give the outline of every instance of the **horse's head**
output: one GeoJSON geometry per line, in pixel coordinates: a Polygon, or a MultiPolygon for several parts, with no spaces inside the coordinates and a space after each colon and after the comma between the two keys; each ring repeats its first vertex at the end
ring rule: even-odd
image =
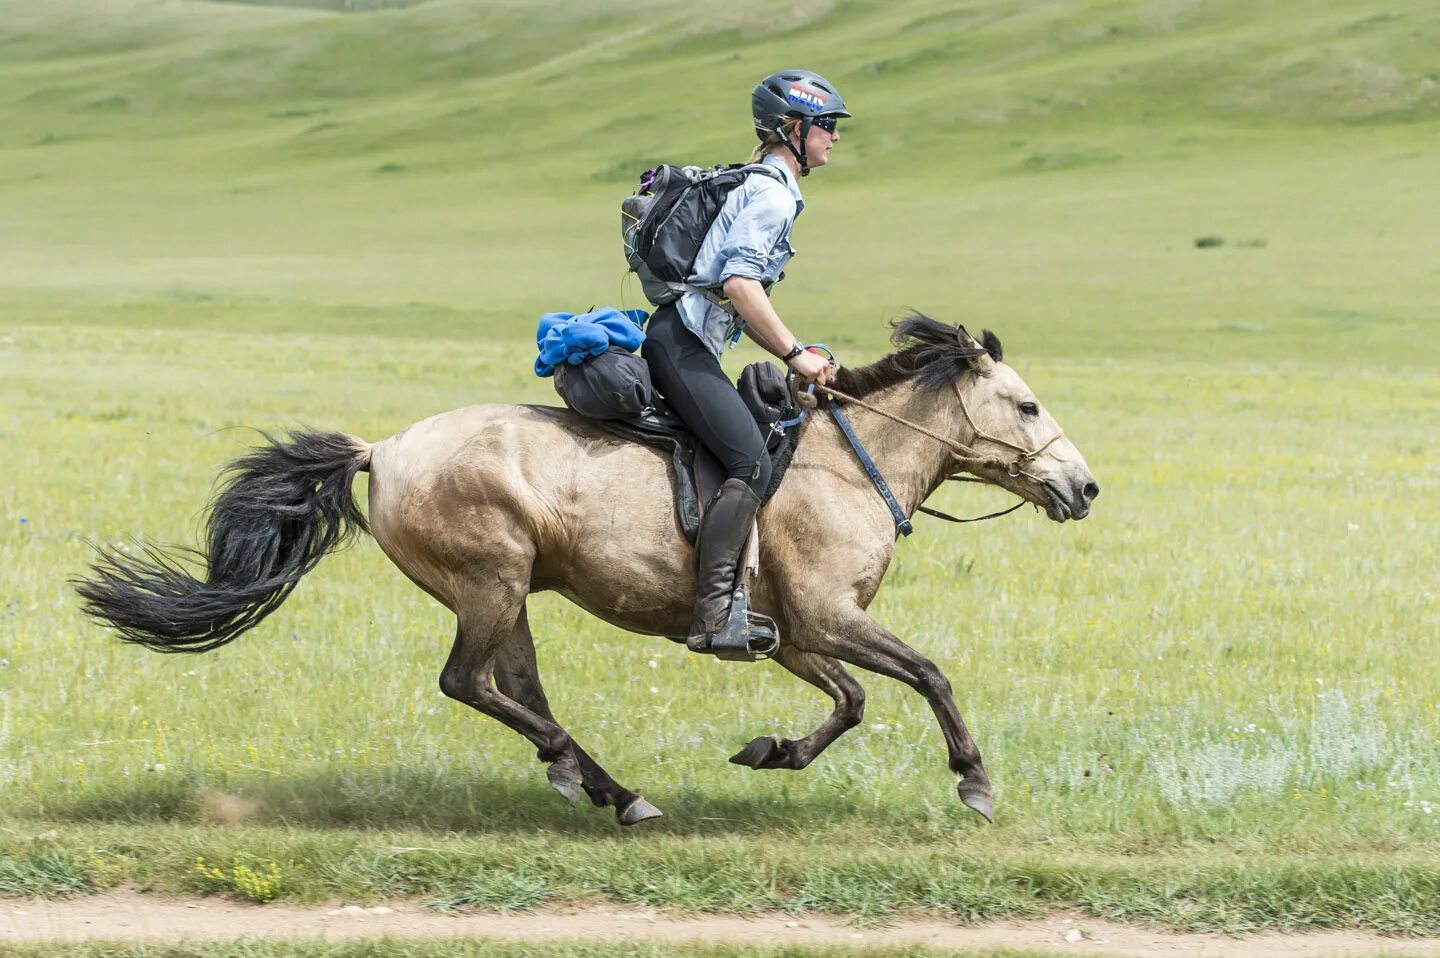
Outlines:
{"type": "Polygon", "coordinates": [[[1100,489],[1084,458],[1019,374],[1004,362],[1000,340],[987,329],[978,341],[961,326],[953,327],[960,348],[967,354],[969,372],[953,379],[961,441],[973,451],[973,459],[959,458],[964,469],[1045,509],[1047,516],[1056,522],[1085,518],[1100,489]]]}
{"type": "Polygon", "coordinates": [[[1039,506],[1055,521],[1085,518],[1100,489],[1084,458],[1018,374],[1003,362],[1001,343],[988,329],[978,341],[961,326],[951,326],[917,313],[895,322],[892,340],[901,349],[868,366],[840,369],[834,381],[837,393],[859,398],[904,385],[925,428],[902,418],[896,420],[950,446],[952,472],[968,472],[988,483],[998,485],[1039,506]]]}

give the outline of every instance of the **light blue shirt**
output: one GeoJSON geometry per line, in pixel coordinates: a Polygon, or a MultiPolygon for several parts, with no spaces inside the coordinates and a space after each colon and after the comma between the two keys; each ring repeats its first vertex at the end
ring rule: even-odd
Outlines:
{"type": "MultiPolygon", "coordinates": [[[[779,156],[771,154],[761,162],[780,171],[783,181],[760,174],[752,174],[728,196],[699,249],[688,284],[703,289],[717,289],[731,276],[747,277],[768,284],[775,282],[796,250],[788,242],[793,224],[804,204],[795,176],[779,156]]],[[[683,323],[702,340],[717,359],[722,356],[727,342],[739,340],[740,320],[697,290],[683,294],[675,303],[683,323]]]]}

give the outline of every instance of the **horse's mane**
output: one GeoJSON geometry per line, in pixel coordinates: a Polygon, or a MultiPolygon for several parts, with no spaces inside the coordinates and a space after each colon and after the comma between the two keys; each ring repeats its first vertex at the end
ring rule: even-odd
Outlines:
{"type": "Polygon", "coordinates": [[[1003,360],[1003,349],[997,336],[988,329],[983,331],[980,348],[965,345],[963,339],[970,339],[963,326],[951,326],[918,313],[893,322],[891,340],[900,350],[870,364],[854,368],[841,368],[833,381],[836,388],[851,395],[864,396],[908,380],[921,389],[933,389],[945,386],[973,368],[975,358],[988,354],[996,363],[1003,360]]]}

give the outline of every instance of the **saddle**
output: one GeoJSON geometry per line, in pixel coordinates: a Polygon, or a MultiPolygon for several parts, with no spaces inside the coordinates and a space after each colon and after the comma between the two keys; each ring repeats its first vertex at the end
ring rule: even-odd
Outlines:
{"type": "MultiPolygon", "coordinates": [[[[727,477],[723,466],[702,446],[675,413],[657,396],[654,404],[637,417],[591,421],[619,438],[644,444],[669,452],[674,465],[677,520],[686,539],[693,547],[696,543],[704,504],[710,500],[727,477]]],[[[772,463],[771,482],[761,496],[762,503],[767,502],[778,488],[794,456],[798,433],[794,430],[777,430],[775,424],[795,418],[799,413],[782,372],[772,363],[758,362],[744,368],[737,384],[737,390],[765,436],[772,463]]],[[[756,545],[752,543],[749,553],[754,554],[756,545]]]]}

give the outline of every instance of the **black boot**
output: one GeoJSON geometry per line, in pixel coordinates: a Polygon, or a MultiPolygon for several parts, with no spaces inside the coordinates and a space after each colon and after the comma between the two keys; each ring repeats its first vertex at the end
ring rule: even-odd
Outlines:
{"type": "Polygon", "coordinates": [[[688,644],[691,651],[709,652],[711,639],[725,627],[730,614],[743,550],[762,502],[745,481],[733,478],[725,481],[715,495],[703,517],[696,547],[698,575],[696,600],[688,644]]]}

